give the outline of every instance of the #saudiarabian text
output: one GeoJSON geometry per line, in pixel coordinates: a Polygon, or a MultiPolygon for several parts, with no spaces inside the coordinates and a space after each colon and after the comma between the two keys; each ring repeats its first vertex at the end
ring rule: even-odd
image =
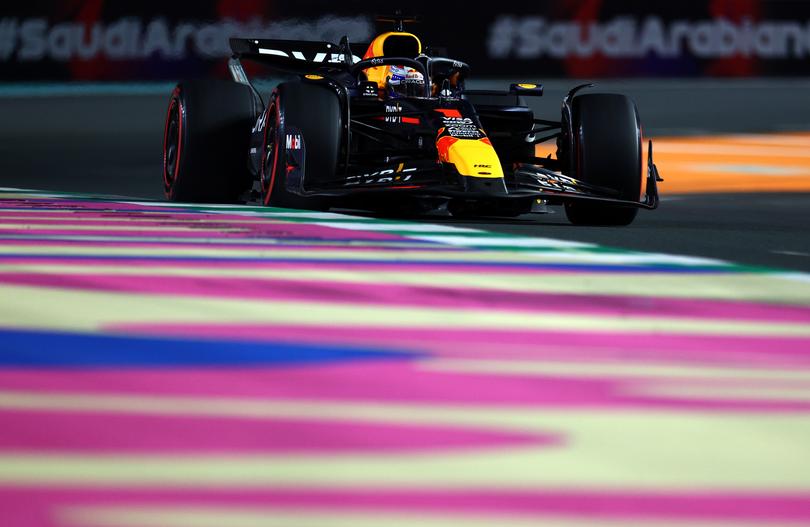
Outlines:
{"type": "Polygon", "coordinates": [[[687,55],[708,59],[742,56],[766,59],[796,59],[810,56],[810,22],[775,20],[754,21],[747,19],[737,22],[722,18],[693,21],[685,20],[664,20],[655,16],[644,17],[622,16],[606,21],[559,21],[537,16],[531,17],[506,15],[496,18],[490,27],[487,45],[490,57],[520,59],[583,57],[602,55],[613,58],[641,58],[653,54],[663,58],[676,58],[687,55]]]}

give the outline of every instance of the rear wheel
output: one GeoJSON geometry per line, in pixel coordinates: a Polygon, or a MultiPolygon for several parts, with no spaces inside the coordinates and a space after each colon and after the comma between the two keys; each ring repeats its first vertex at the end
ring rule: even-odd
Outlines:
{"type": "Polygon", "coordinates": [[[164,134],[163,176],[165,196],[174,201],[205,202],[236,202],[244,191],[249,190],[252,180],[247,167],[247,160],[251,128],[258,114],[257,104],[250,87],[230,81],[204,80],[178,84],[170,99],[164,134]]]}
{"type": "MultiPolygon", "coordinates": [[[[574,177],[586,183],[613,189],[618,192],[617,199],[636,201],[640,200],[642,175],[641,166],[641,133],[635,104],[627,96],[616,94],[587,94],[574,97],[572,105],[572,132],[574,136],[573,166],[571,171],[574,177]]],[[[619,226],[630,225],[636,216],[639,209],[584,201],[566,202],[565,209],[569,221],[576,225],[606,225],[619,226]]]]}
{"type": "Polygon", "coordinates": [[[267,110],[268,114],[264,140],[265,150],[260,173],[261,177],[264,205],[321,210],[328,207],[328,201],[322,197],[305,195],[306,190],[323,183],[335,180],[341,141],[342,115],[340,104],[336,94],[321,85],[291,82],[279,85],[267,110]],[[299,172],[303,179],[293,180],[290,175],[299,172]],[[303,146],[298,143],[299,135],[303,146]],[[303,155],[296,153],[303,151],[303,155]]]}

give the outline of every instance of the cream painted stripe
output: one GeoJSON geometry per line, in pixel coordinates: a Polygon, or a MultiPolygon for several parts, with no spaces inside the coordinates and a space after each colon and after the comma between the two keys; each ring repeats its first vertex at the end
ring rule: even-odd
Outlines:
{"type": "Polygon", "coordinates": [[[682,386],[670,383],[656,384],[644,383],[640,385],[634,385],[631,390],[634,394],[662,398],[671,398],[683,400],[712,400],[735,401],[772,401],[806,403],[810,403],[810,385],[804,388],[772,387],[699,386],[687,385],[682,386]]]}
{"type": "MultiPolygon", "coordinates": [[[[448,450],[412,454],[394,453],[361,454],[185,456],[167,455],[96,455],[5,452],[0,457],[0,483],[17,485],[48,484],[227,488],[278,485],[288,488],[361,488],[402,489],[425,485],[447,489],[644,489],[648,491],[702,491],[810,492],[810,456],[806,456],[810,435],[810,416],[806,413],[733,413],[647,410],[550,410],[533,408],[382,404],[364,401],[356,403],[268,401],[210,398],[84,396],[83,402],[71,394],[47,394],[54,409],[82,402],[93,411],[116,410],[126,413],[146,412],[173,416],[215,415],[221,411],[228,417],[312,419],[471,427],[495,430],[562,434],[565,443],[557,447],[521,447],[448,450]]],[[[43,394],[30,394],[29,401],[44,403],[43,394]]]]}
{"type": "MultiPolygon", "coordinates": [[[[71,506],[58,510],[59,525],[70,527],[415,527],[457,527],[462,526],[479,527],[530,527],[535,526],[580,527],[762,527],[762,523],[734,522],[718,520],[707,523],[684,520],[613,518],[579,518],[575,515],[501,514],[478,512],[474,514],[462,510],[433,513],[416,509],[410,511],[383,509],[375,511],[373,507],[356,508],[348,510],[344,508],[307,507],[303,509],[286,506],[247,507],[238,505],[217,507],[187,504],[168,506],[154,506],[142,504],[135,507],[113,506],[71,506]]],[[[800,526],[796,523],[791,524],[768,522],[767,526],[778,527],[800,526]]]]}
{"type": "Polygon", "coordinates": [[[626,361],[609,363],[605,362],[555,362],[536,360],[512,360],[508,361],[472,359],[428,359],[419,363],[420,368],[433,371],[472,373],[486,373],[490,375],[530,376],[547,376],[577,378],[592,377],[623,380],[630,378],[642,379],[657,378],[664,380],[689,379],[764,381],[808,381],[808,387],[803,393],[810,396],[810,370],[791,370],[702,366],[698,367],[673,364],[655,364],[626,361]]]}
{"type": "Polygon", "coordinates": [[[810,150],[802,148],[756,147],[749,145],[731,145],[705,142],[701,144],[672,141],[655,144],[655,149],[657,153],[680,154],[713,155],[722,155],[744,157],[797,158],[805,158],[810,159],[810,150]]]}
{"type": "Polygon", "coordinates": [[[434,270],[430,273],[340,269],[231,269],[219,267],[217,262],[189,267],[152,265],[138,266],[126,265],[122,265],[40,264],[0,264],[0,273],[37,273],[61,275],[77,275],[92,274],[105,275],[206,277],[217,278],[256,278],[272,280],[297,280],[305,282],[334,282],[370,285],[405,285],[409,286],[499,291],[570,294],[604,295],[606,304],[611,302],[610,296],[627,296],[754,301],[810,306],[810,281],[785,279],[780,275],[746,274],[712,275],[629,274],[618,277],[609,274],[579,273],[575,274],[541,273],[528,275],[499,272],[474,273],[434,270]]]}
{"type": "Polygon", "coordinates": [[[97,330],[111,325],[172,323],[291,324],[319,327],[326,322],[347,327],[367,327],[463,329],[467,328],[504,330],[642,333],[659,332],[663,334],[802,337],[810,337],[810,324],[658,317],[608,316],[581,314],[532,313],[521,311],[482,309],[448,309],[343,303],[280,301],[133,294],[3,285],[0,289],[0,298],[15,298],[14,302],[0,305],[0,324],[17,328],[47,328],[53,330],[97,330]],[[82,306],[82,309],[64,309],[64,306],[82,306]]]}

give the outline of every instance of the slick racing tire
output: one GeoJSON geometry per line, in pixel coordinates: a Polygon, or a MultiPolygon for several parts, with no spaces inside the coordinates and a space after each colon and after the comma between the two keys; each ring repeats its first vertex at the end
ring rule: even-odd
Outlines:
{"type": "Polygon", "coordinates": [[[163,169],[164,189],[167,198],[174,201],[232,203],[237,201],[242,193],[250,189],[252,182],[247,163],[251,129],[259,113],[258,104],[250,87],[230,81],[216,80],[203,80],[179,83],[171,96],[166,121],[164,135],[163,169]]]}
{"type": "Polygon", "coordinates": [[[336,94],[326,86],[301,82],[287,82],[279,85],[274,92],[267,110],[264,138],[265,151],[260,169],[260,175],[264,205],[315,210],[328,209],[328,202],[324,197],[304,195],[304,188],[311,188],[321,183],[335,180],[341,145],[342,114],[340,102],[336,94]],[[288,150],[288,136],[301,138],[303,146],[293,142],[303,153],[303,168],[296,165],[295,152],[288,150]],[[296,169],[304,178],[294,183],[289,178],[296,169]]]}
{"type": "MultiPolygon", "coordinates": [[[[618,198],[624,200],[639,201],[642,181],[641,159],[642,149],[640,128],[635,104],[627,96],[616,94],[587,94],[574,97],[572,105],[572,133],[574,138],[573,165],[572,172],[575,178],[587,183],[612,189],[618,192],[618,198]]],[[[626,226],[636,218],[638,208],[592,203],[584,200],[568,202],[565,206],[566,215],[572,224],[584,225],[626,226]]]]}

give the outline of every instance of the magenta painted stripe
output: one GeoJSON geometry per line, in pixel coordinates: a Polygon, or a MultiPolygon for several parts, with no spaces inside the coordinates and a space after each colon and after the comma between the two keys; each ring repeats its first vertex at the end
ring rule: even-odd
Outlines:
{"type": "Polygon", "coordinates": [[[471,427],[461,428],[450,426],[416,426],[366,423],[360,420],[348,422],[319,419],[283,419],[211,418],[191,416],[154,416],[137,414],[9,411],[0,410],[0,429],[5,431],[0,437],[0,451],[40,451],[114,453],[162,453],[171,452],[189,454],[235,452],[255,452],[271,454],[288,453],[414,452],[448,448],[458,449],[560,444],[561,438],[555,435],[507,433],[471,427]]]}
{"type": "Polygon", "coordinates": [[[292,221],[287,218],[264,215],[246,215],[197,211],[183,212],[178,209],[157,208],[153,207],[148,211],[120,209],[115,202],[107,202],[108,207],[104,210],[84,209],[78,209],[60,212],[46,209],[36,210],[36,208],[17,207],[13,210],[0,209],[0,222],[12,220],[38,220],[68,223],[77,219],[94,219],[103,220],[111,218],[128,219],[128,218],[151,219],[155,221],[167,220],[200,222],[209,221],[219,222],[228,221],[238,222],[243,221],[266,221],[270,223],[287,223],[292,221]]]}
{"type": "Polygon", "coordinates": [[[581,491],[542,491],[510,492],[495,488],[476,491],[457,491],[429,487],[391,492],[372,488],[356,490],[336,491],[315,489],[300,491],[272,487],[261,489],[150,489],[82,488],[76,489],[53,487],[0,488],[0,506],[14,527],[55,527],[50,518],[57,518],[56,512],[70,506],[99,504],[137,509],[146,504],[181,508],[228,507],[312,509],[318,511],[332,509],[338,512],[353,512],[366,511],[378,513],[384,525],[386,513],[476,514],[485,519],[489,515],[524,515],[557,516],[568,519],[616,521],[687,521],[748,522],[795,522],[800,525],[810,522],[810,494],[783,492],[779,493],[690,492],[678,491],[646,492],[642,490],[619,492],[609,489],[581,491]]]}
{"type": "MultiPolygon", "coordinates": [[[[126,226],[149,227],[155,227],[163,229],[168,229],[180,227],[189,228],[237,228],[252,229],[256,227],[277,226],[281,225],[288,226],[292,222],[282,221],[272,218],[250,219],[252,218],[231,219],[223,220],[215,215],[193,216],[185,220],[180,218],[168,217],[151,218],[147,215],[139,216],[130,215],[130,217],[139,219],[136,221],[112,221],[103,217],[91,219],[80,219],[68,217],[46,219],[38,216],[25,218],[21,217],[12,221],[7,218],[0,218],[0,223],[24,223],[28,225],[36,225],[38,229],[44,229],[48,227],[59,226],[89,227],[93,226],[102,227],[122,227],[126,226]]],[[[116,214],[116,218],[122,218],[116,214]]]]}
{"type": "Polygon", "coordinates": [[[696,318],[769,321],[810,324],[810,308],[726,301],[666,299],[595,295],[554,294],[476,289],[450,288],[289,280],[242,278],[154,276],[86,274],[78,275],[59,275],[36,273],[0,273],[0,282],[8,284],[145,294],[196,296],[212,298],[234,298],[258,300],[282,300],[417,307],[428,306],[436,308],[504,310],[582,314],[610,316],[696,318]]]}
{"type": "MultiPolygon", "coordinates": [[[[50,393],[57,397],[66,393],[186,397],[226,397],[239,406],[238,398],[263,401],[278,399],[293,401],[355,402],[381,404],[509,406],[532,408],[622,409],[633,408],[689,411],[758,412],[810,412],[810,402],[746,399],[679,398],[648,396],[638,389],[640,379],[631,377],[606,379],[584,374],[579,378],[547,376],[491,375],[484,372],[458,373],[425,369],[418,362],[395,364],[382,363],[293,366],[282,368],[223,368],[219,370],[204,369],[71,371],[10,369],[0,372],[1,390],[50,393]]],[[[655,379],[657,383],[678,387],[680,381],[655,379]]]]}

